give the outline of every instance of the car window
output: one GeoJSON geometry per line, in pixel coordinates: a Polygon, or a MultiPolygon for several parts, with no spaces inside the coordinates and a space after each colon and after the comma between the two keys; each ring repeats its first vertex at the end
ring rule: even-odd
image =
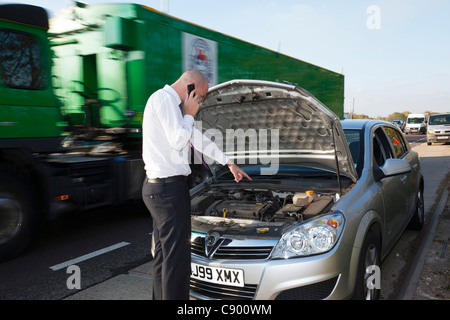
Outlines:
{"type": "Polygon", "coordinates": [[[408,149],[402,135],[396,129],[389,127],[384,127],[385,131],[394,150],[395,154],[396,157],[399,158],[403,157],[404,154],[408,152],[408,149]]]}
{"type": "Polygon", "coordinates": [[[390,158],[394,158],[392,153],[391,148],[382,128],[377,128],[379,129],[376,129],[373,135],[373,153],[374,167],[381,166],[383,166],[386,159],[390,158]]]}

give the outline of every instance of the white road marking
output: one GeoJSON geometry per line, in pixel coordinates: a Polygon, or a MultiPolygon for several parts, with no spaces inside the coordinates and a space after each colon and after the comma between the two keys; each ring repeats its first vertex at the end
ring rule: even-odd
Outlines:
{"type": "Polygon", "coordinates": [[[103,254],[120,248],[128,245],[131,243],[126,242],[122,242],[117,244],[95,251],[90,253],[67,261],[50,267],[53,271],[56,271],[67,267],[75,264],[92,258],[103,254]]]}

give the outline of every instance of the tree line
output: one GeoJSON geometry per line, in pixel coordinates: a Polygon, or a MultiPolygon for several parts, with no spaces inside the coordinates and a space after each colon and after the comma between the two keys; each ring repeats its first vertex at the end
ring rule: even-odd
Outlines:
{"type": "MultiPolygon", "coordinates": [[[[375,117],[370,117],[364,114],[355,114],[351,115],[351,119],[369,119],[384,120],[389,122],[395,120],[401,120],[405,122],[408,116],[412,112],[408,111],[405,111],[401,112],[395,112],[391,114],[386,117],[379,116],[375,117]]],[[[422,112],[429,115],[436,114],[437,114],[437,112],[427,111],[422,112]]]]}

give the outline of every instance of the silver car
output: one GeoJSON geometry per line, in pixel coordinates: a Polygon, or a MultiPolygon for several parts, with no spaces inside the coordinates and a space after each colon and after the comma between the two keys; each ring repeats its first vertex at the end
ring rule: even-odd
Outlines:
{"type": "Polygon", "coordinates": [[[444,114],[435,114],[430,116],[428,120],[427,131],[427,145],[432,145],[432,143],[440,142],[444,143],[446,142],[450,142],[450,113],[446,113],[444,114]]]}
{"type": "Polygon", "coordinates": [[[203,129],[217,144],[222,142],[224,151],[252,177],[253,181],[243,180],[237,185],[227,169],[211,164],[213,175],[191,190],[192,207],[191,268],[191,297],[199,299],[378,299],[380,291],[380,264],[407,226],[417,229],[422,227],[424,216],[423,192],[424,184],[417,153],[412,150],[397,127],[387,122],[358,120],[340,121],[337,116],[306,91],[298,87],[276,83],[245,80],[236,80],[211,88],[196,117],[203,129]]]}

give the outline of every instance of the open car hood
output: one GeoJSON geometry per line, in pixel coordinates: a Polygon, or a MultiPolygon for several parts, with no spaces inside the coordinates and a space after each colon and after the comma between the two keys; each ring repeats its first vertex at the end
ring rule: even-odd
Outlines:
{"type": "Polygon", "coordinates": [[[197,126],[201,125],[202,131],[214,141],[236,163],[241,166],[262,164],[274,166],[280,164],[298,164],[339,173],[357,182],[357,176],[345,136],[338,117],[317,99],[305,90],[295,86],[265,81],[247,80],[234,80],[210,88],[196,115],[197,126]]]}

